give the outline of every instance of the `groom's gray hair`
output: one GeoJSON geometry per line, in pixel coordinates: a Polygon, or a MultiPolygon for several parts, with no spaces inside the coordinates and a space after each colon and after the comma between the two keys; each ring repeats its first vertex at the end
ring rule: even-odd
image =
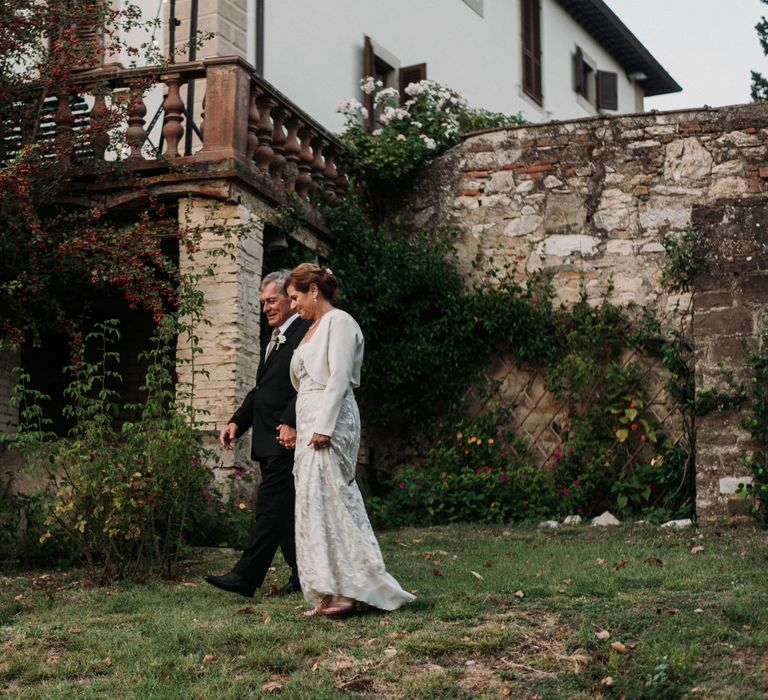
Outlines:
{"type": "Polygon", "coordinates": [[[282,269],[275,271],[268,274],[263,277],[260,286],[260,290],[262,290],[269,284],[274,282],[285,296],[287,294],[285,288],[286,283],[291,273],[291,271],[287,269],[282,269]]]}

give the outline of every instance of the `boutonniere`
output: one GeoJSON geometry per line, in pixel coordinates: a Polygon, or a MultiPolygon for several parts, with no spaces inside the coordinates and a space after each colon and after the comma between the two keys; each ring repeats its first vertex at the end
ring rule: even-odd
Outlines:
{"type": "Polygon", "coordinates": [[[282,333],[279,333],[275,340],[275,349],[278,349],[281,345],[285,343],[287,339],[285,335],[281,332],[282,333]]]}

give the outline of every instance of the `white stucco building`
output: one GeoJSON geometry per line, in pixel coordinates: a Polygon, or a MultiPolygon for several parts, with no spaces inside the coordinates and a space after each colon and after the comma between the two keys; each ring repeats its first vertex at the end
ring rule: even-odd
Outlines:
{"type": "Polygon", "coordinates": [[[246,58],[273,85],[332,131],[340,130],[344,121],[334,108],[345,97],[361,98],[358,81],[366,73],[375,72],[393,87],[423,76],[463,92],[473,106],[506,113],[520,113],[532,123],[588,116],[603,112],[643,112],[643,97],[679,91],[680,87],[613,12],[607,0],[137,0],[147,17],[165,16],[165,46],[169,46],[168,21],[172,9],[179,23],[176,29],[176,46],[186,41],[194,28],[216,35],[195,53],[197,58],[214,55],[238,55],[246,58]]]}

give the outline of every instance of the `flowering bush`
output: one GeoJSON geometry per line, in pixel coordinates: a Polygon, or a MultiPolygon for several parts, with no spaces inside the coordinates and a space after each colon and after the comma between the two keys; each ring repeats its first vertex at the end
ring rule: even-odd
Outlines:
{"type": "Polygon", "coordinates": [[[386,499],[370,498],[368,503],[372,519],[377,526],[387,527],[422,524],[437,524],[460,521],[465,522],[501,523],[529,520],[551,513],[555,503],[551,487],[544,472],[526,465],[524,461],[524,447],[496,427],[498,415],[480,417],[470,422],[458,425],[458,430],[450,436],[446,436],[429,452],[421,465],[404,468],[394,476],[386,499]]]}
{"type": "Polygon", "coordinates": [[[221,490],[210,484],[205,487],[190,512],[190,526],[186,540],[188,544],[196,546],[209,546],[230,547],[241,549],[245,546],[252,528],[256,497],[254,468],[238,465],[228,475],[227,497],[223,497],[221,490]]]}
{"type": "Polygon", "coordinates": [[[346,117],[346,128],[340,138],[345,152],[344,161],[350,171],[367,189],[397,183],[414,172],[426,162],[459,141],[460,134],[467,131],[523,122],[519,116],[509,116],[471,108],[462,94],[428,79],[409,84],[404,90],[408,98],[401,106],[399,92],[393,88],[384,88],[381,82],[368,77],[361,80],[361,91],[372,98],[374,109],[373,116],[357,99],[349,98],[339,103],[337,110],[346,117]],[[364,124],[369,117],[373,118],[374,128],[370,132],[364,124]]]}
{"type": "MultiPolygon", "coordinates": [[[[130,173],[123,167],[128,151],[125,128],[133,90],[144,92],[155,80],[165,60],[151,44],[140,49],[158,70],[144,72],[130,90],[111,91],[96,72],[92,84],[83,85],[82,71],[127,58],[133,63],[140,51],[124,41],[138,28],[152,28],[156,20],[144,21],[140,7],[127,0],[116,10],[108,2],[42,2],[38,0],[15,0],[0,6],[0,221],[0,341],[19,343],[37,339],[47,330],[71,332],[88,324],[86,298],[117,291],[132,309],[147,309],[157,317],[174,306],[172,266],[162,251],[164,206],[154,202],[130,224],[114,221],[97,208],[84,210],[59,203],[61,199],[72,199],[71,184],[117,174],[129,183],[130,173]],[[102,108],[88,111],[88,105],[98,100],[102,108]],[[60,110],[64,119],[58,124],[55,117],[60,110]],[[67,110],[75,112],[69,124],[67,110]]],[[[139,178],[134,183],[139,192],[143,186],[139,178]]]]}

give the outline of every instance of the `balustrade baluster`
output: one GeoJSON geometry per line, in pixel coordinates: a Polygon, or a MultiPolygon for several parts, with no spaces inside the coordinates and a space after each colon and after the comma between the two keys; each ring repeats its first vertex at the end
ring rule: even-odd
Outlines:
{"type": "MultiPolygon", "coordinates": [[[[143,88],[137,84],[130,87],[128,110],[128,127],[126,131],[126,141],[131,149],[128,159],[133,161],[143,159],[142,149],[148,135],[144,127],[147,111],[143,96],[143,88]]],[[[164,125],[163,130],[163,135],[167,138],[164,125]]]]}
{"type": "Polygon", "coordinates": [[[251,91],[249,98],[248,125],[248,132],[246,146],[246,156],[249,162],[254,158],[259,143],[258,132],[259,112],[256,101],[257,95],[255,91],[251,91]]]}
{"type": "Polygon", "coordinates": [[[340,200],[345,199],[348,186],[348,181],[344,172],[344,167],[343,162],[335,165],[337,171],[337,175],[333,185],[333,189],[337,199],[340,200]]]}
{"type": "Polygon", "coordinates": [[[180,74],[171,74],[164,79],[169,91],[164,103],[164,115],[162,133],[166,143],[165,155],[170,158],[176,158],[180,156],[178,146],[184,133],[183,121],[185,112],[184,104],[180,96],[180,86],[183,81],[180,74]]]}
{"type": "Polygon", "coordinates": [[[55,139],[56,147],[59,152],[60,160],[66,165],[70,164],[71,158],[70,150],[73,142],[74,134],[74,117],[71,108],[69,95],[65,94],[58,95],[58,107],[54,116],[55,132],[55,139]]]}
{"type": "Polygon", "coordinates": [[[328,143],[324,149],[325,169],[323,176],[325,181],[326,189],[328,193],[329,201],[333,204],[337,203],[338,199],[335,192],[335,184],[338,174],[334,161],[338,154],[337,146],[333,143],[328,143]]]}
{"type": "Polygon", "coordinates": [[[110,141],[108,120],[109,110],[106,105],[105,95],[100,86],[94,87],[94,104],[90,111],[89,116],[91,140],[92,151],[96,159],[103,159],[107,147],[110,141]]]}
{"type": "Polygon", "coordinates": [[[263,94],[258,96],[256,101],[259,113],[259,119],[257,131],[258,137],[258,145],[254,159],[257,166],[263,169],[269,169],[274,153],[272,146],[273,134],[273,126],[271,118],[271,111],[277,106],[277,102],[269,94],[263,94]]]}
{"type": "Polygon", "coordinates": [[[306,198],[312,186],[312,178],[311,174],[314,157],[310,144],[316,133],[311,127],[303,126],[299,130],[300,148],[298,164],[298,173],[294,187],[297,194],[302,198],[306,198]]]}
{"type": "Polygon", "coordinates": [[[283,107],[278,105],[273,109],[271,113],[273,124],[272,146],[274,153],[270,167],[270,172],[273,178],[277,180],[281,179],[284,173],[286,164],[285,149],[285,145],[287,140],[286,133],[283,127],[286,116],[286,111],[283,107]]]}
{"type": "Polygon", "coordinates": [[[287,110],[285,124],[286,125],[287,137],[284,149],[284,153],[286,161],[286,179],[289,187],[293,187],[298,173],[298,167],[299,155],[301,146],[298,137],[298,132],[303,124],[293,112],[287,110]]]}
{"type": "Polygon", "coordinates": [[[323,150],[328,144],[328,140],[322,136],[318,136],[311,141],[314,156],[312,164],[311,174],[312,182],[311,193],[315,194],[322,191],[322,182],[325,170],[325,162],[323,156],[323,150]]]}

